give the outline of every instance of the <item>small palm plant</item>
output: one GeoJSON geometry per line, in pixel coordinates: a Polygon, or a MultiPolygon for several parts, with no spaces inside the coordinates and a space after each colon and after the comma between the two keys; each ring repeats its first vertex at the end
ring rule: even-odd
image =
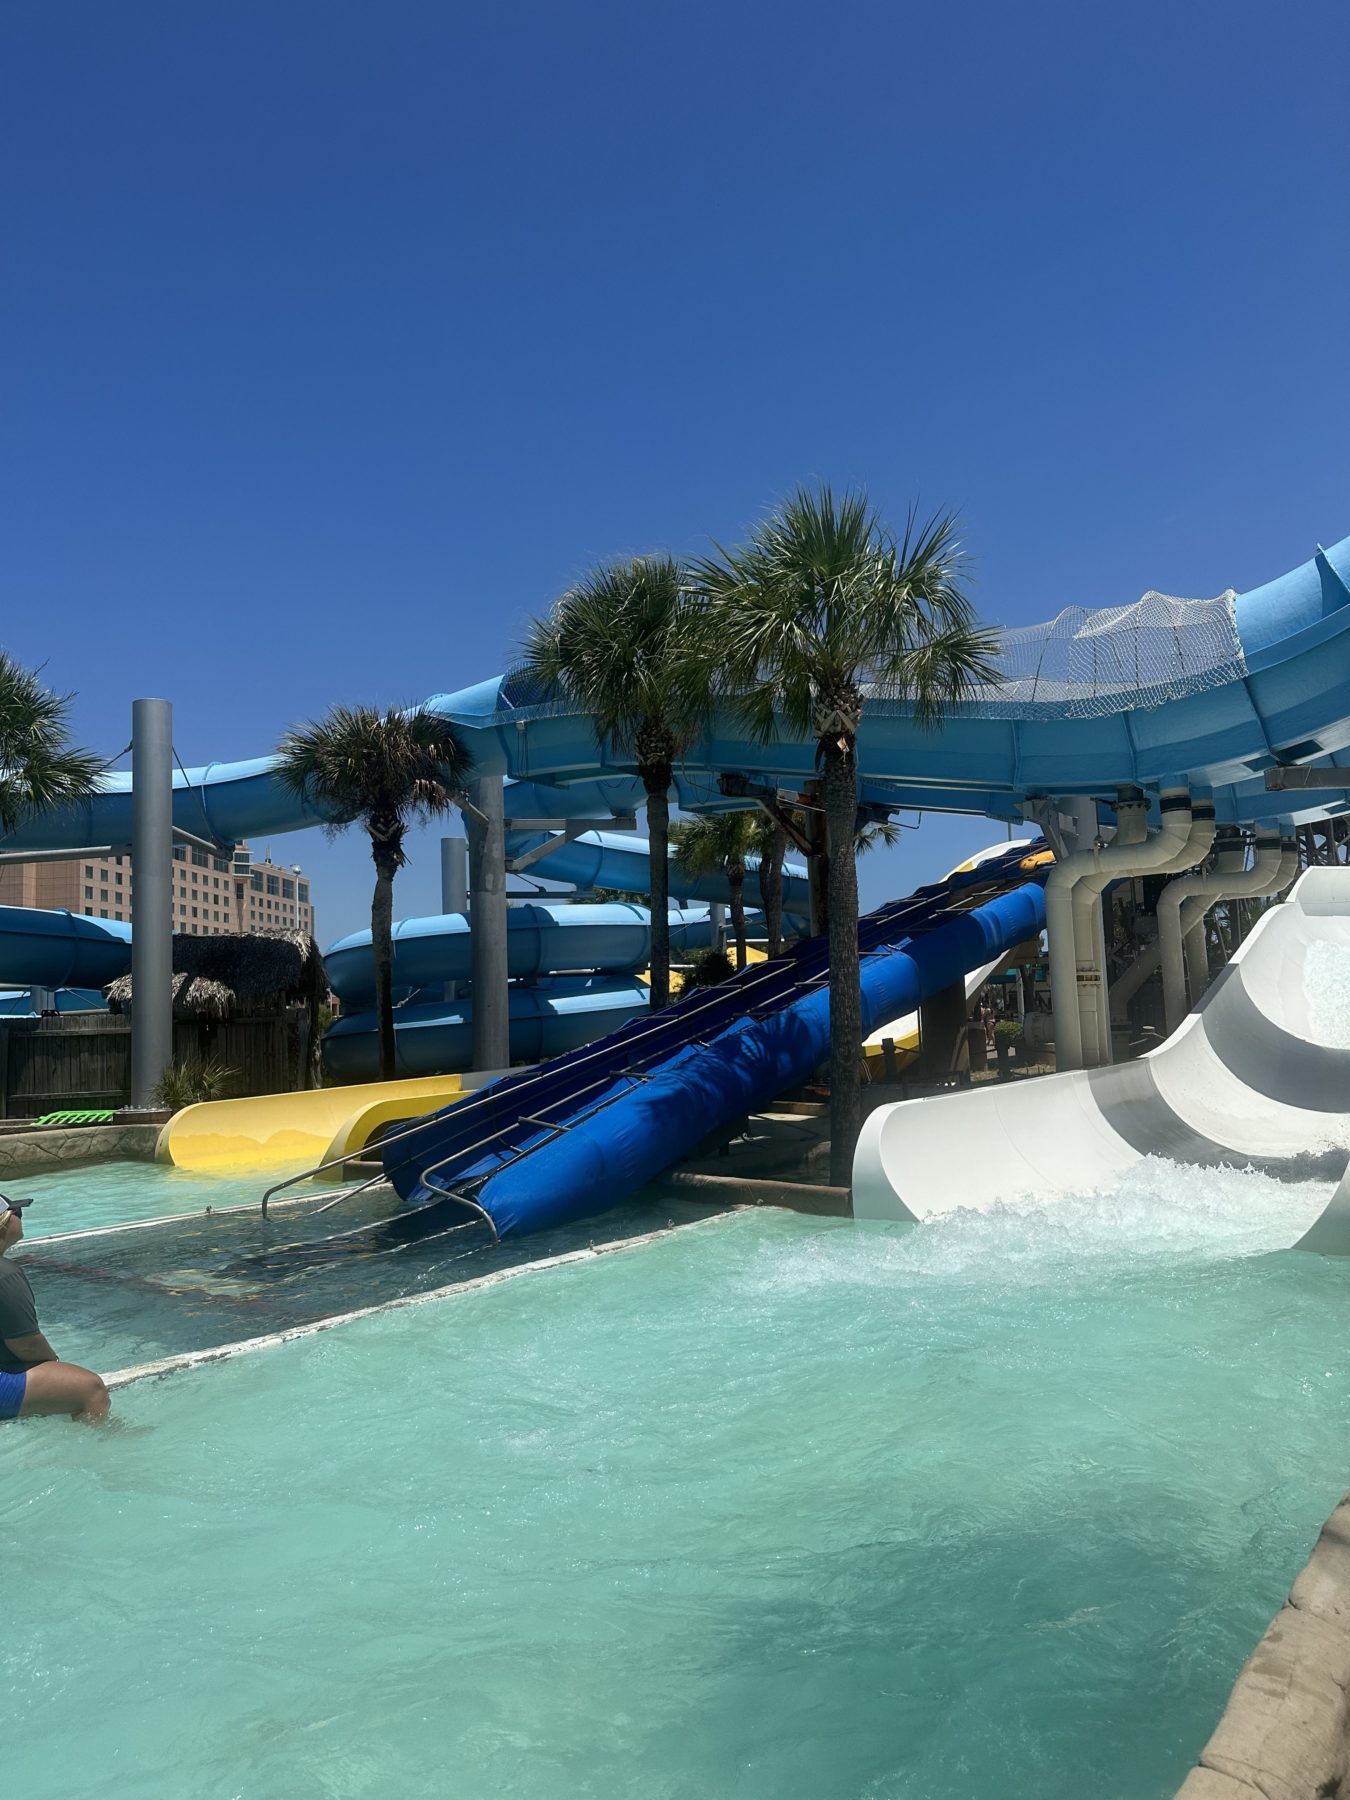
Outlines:
{"type": "Polygon", "coordinates": [[[862,1032],[855,835],[858,806],[857,738],[868,694],[909,703],[921,724],[938,726],[948,705],[975,683],[993,679],[996,639],[978,625],[962,588],[963,560],[953,516],[939,514],[920,524],[912,514],[897,542],[861,492],[836,496],[825,486],[813,492],[801,489],[754,529],[747,544],[698,563],[692,572],[696,601],[689,629],[700,645],[699,658],[730,706],[756,738],[767,743],[784,731],[814,740],[823,791],[829,858],[831,1180],[847,1186],[862,1112],[858,1058],[862,1032]]]}
{"type": "Polygon", "coordinates": [[[736,970],[744,970],[748,960],[745,919],[744,890],[748,857],[755,853],[760,837],[757,812],[750,810],[737,810],[683,820],[672,828],[676,865],[692,878],[721,873],[728,881],[730,913],[736,949],[736,970]]]}
{"type": "Polygon", "coordinates": [[[277,747],[277,773],[282,781],[326,817],[331,835],[359,822],[368,834],[376,875],[370,919],[382,1080],[394,1079],[396,1064],[392,987],[393,878],[406,861],[404,841],[411,824],[446,814],[456,804],[473,768],[471,757],[450,721],[423,708],[406,710],[335,706],[323,718],[291,729],[277,747]]]}
{"type": "Polygon", "coordinates": [[[8,654],[0,650],[0,833],[11,833],[26,817],[85,797],[96,790],[103,765],[96,754],[72,747],[68,741],[69,696],[58,695],[45,688],[36,674],[25,669],[8,654]]]}
{"type": "Polygon", "coordinates": [[[684,571],[669,555],[638,556],[598,567],[557,600],[547,615],[531,624],[524,646],[524,664],[534,679],[592,714],[598,739],[632,761],[646,793],[650,873],[651,947],[651,1007],[665,1007],[669,998],[669,795],[674,782],[674,766],[698,730],[701,715],[698,684],[685,679],[691,664],[683,649],[684,571]]]}

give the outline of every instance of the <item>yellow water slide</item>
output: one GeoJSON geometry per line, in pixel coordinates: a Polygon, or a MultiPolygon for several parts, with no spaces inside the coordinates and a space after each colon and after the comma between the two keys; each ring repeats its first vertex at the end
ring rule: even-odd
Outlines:
{"type": "MultiPolygon", "coordinates": [[[[194,1104],[176,1113],[161,1130],[156,1149],[157,1160],[183,1168],[224,1172],[231,1169],[315,1166],[339,1154],[356,1155],[380,1128],[449,1105],[469,1091],[462,1076],[455,1074],[382,1083],[369,1083],[194,1104]]],[[[478,1086],[478,1078],[468,1077],[470,1085],[478,1086]]]]}

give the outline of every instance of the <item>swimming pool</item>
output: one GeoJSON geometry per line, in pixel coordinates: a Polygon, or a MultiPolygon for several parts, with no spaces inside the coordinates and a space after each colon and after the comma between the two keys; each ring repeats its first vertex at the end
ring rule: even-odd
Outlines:
{"type": "Polygon", "coordinates": [[[1327,1189],[1148,1164],[1110,1197],[950,1220],[920,1230],[741,1212],[623,1253],[475,1289],[118,1394],[118,1412],[137,1432],[99,1434],[52,1421],[6,1428],[6,1783],[29,1800],[77,1796],[467,1796],[793,1800],[1156,1800],[1178,1786],[1217,1717],[1228,1688],[1345,1483],[1350,1395],[1342,1321],[1350,1267],[1281,1250],[1309,1223],[1327,1189]]]}

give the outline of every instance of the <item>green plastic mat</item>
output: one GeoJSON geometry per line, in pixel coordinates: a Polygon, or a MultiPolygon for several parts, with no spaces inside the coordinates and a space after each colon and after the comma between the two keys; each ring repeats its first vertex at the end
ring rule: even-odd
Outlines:
{"type": "Polygon", "coordinates": [[[53,1111],[37,1118],[34,1123],[39,1126],[62,1126],[107,1124],[113,1122],[114,1110],[110,1108],[94,1109],[53,1111]]]}

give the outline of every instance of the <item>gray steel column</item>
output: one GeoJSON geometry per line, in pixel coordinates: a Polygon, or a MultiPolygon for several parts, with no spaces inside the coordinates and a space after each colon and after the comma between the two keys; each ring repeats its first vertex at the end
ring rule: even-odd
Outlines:
{"type": "Polygon", "coordinates": [[[726,906],[720,902],[710,902],[710,943],[713,949],[726,950],[726,906]]]}
{"type": "MultiPolygon", "coordinates": [[[[440,905],[442,914],[468,914],[468,847],[465,838],[448,836],[441,839],[441,886],[440,905]]],[[[444,983],[444,999],[455,1002],[460,996],[461,982],[451,980],[444,983]]]]}
{"type": "Polygon", "coordinates": [[[443,913],[450,914],[468,912],[467,844],[464,838],[446,836],[441,839],[441,908],[443,913]]]}
{"type": "Polygon", "coordinates": [[[476,1071],[501,1070],[510,1066],[505,837],[503,780],[499,777],[483,777],[472,784],[469,797],[476,812],[466,811],[469,866],[473,1024],[473,1066],[476,1071]]]}
{"type": "Polygon", "coordinates": [[[153,1090],[172,1057],[172,706],[167,700],[139,699],[133,702],[132,747],[133,806],[132,861],[134,924],[132,950],[131,1106],[153,1107],[153,1090]]]}

